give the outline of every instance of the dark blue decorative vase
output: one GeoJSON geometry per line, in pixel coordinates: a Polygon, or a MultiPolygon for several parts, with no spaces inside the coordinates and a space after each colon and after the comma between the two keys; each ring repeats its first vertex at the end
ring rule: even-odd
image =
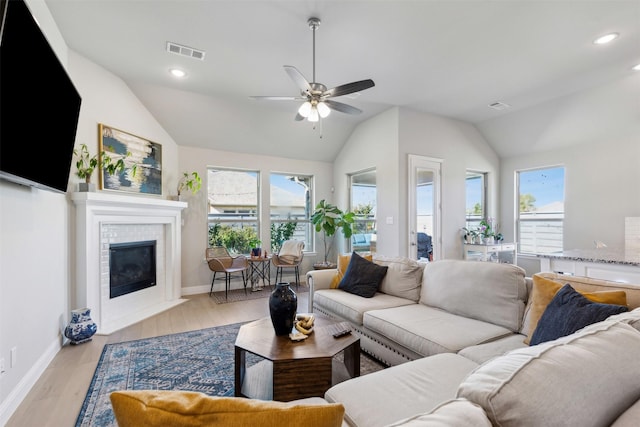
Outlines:
{"type": "Polygon", "coordinates": [[[269,305],[271,320],[277,336],[285,336],[292,332],[295,320],[297,308],[297,296],[287,282],[276,283],[276,288],[271,294],[269,300],[269,305]]]}
{"type": "Polygon", "coordinates": [[[91,338],[97,331],[97,324],[92,320],[90,314],[92,309],[86,308],[71,310],[71,320],[69,324],[65,329],[64,336],[71,340],[71,344],[80,344],[91,340],[91,338]]]}

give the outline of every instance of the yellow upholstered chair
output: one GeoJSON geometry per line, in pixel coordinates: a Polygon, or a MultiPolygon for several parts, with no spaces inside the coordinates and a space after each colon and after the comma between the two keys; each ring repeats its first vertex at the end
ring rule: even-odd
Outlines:
{"type": "Polygon", "coordinates": [[[282,245],[278,253],[273,255],[272,260],[273,265],[276,267],[276,275],[275,279],[276,283],[283,280],[283,270],[288,269],[294,271],[295,278],[296,290],[299,286],[300,280],[299,267],[303,259],[304,254],[303,250],[305,245],[304,242],[296,240],[286,240],[282,245]]]}
{"type": "Polygon", "coordinates": [[[241,273],[245,292],[246,294],[247,280],[245,273],[249,267],[247,259],[244,255],[231,256],[225,247],[219,246],[206,248],[206,260],[211,271],[213,271],[213,276],[209,295],[211,296],[213,289],[217,273],[224,273],[225,277],[225,297],[228,297],[228,292],[230,288],[230,284],[233,274],[241,273]]]}

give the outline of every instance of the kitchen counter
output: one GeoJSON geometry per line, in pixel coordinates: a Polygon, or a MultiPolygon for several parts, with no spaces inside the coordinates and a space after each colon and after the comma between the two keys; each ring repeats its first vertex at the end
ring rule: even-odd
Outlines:
{"type": "Polygon", "coordinates": [[[536,255],[540,260],[540,270],[589,277],[626,283],[640,284],[640,250],[626,250],[603,248],[577,249],[554,253],[536,255]]]}
{"type": "Polygon", "coordinates": [[[547,258],[569,260],[599,263],[627,265],[640,266],[640,250],[628,251],[617,249],[601,248],[595,249],[569,250],[557,253],[543,254],[536,255],[541,258],[547,258]]]}

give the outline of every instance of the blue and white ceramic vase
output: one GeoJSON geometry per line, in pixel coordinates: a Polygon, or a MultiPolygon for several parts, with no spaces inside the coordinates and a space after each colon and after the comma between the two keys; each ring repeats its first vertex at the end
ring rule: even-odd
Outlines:
{"type": "Polygon", "coordinates": [[[271,294],[269,300],[269,305],[271,320],[277,336],[285,336],[292,332],[295,320],[297,308],[297,296],[287,282],[276,283],[276,288],[271,294]]]}
{"type": "Polygon", "coordinates": [[[91,318],[91,308],[82,308],[82,309],[71,310],[71,320],[69,324],[65,329],[64,336],[71,340],[71,344],[80,344],[91,340],[91,337],[97,332],[97,325],[91,318]]]}

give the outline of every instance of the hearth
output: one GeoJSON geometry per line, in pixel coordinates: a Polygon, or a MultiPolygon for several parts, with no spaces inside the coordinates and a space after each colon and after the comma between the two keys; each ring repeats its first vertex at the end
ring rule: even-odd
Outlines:
{"type": "Polygon", "coordinates": [[[110,298],[115,298],[119,296],[145,289],[156,285],[156,240],[151,241],[130,242],[122,243],[112,243],[109,247],[109,281],[110,298]]]}

